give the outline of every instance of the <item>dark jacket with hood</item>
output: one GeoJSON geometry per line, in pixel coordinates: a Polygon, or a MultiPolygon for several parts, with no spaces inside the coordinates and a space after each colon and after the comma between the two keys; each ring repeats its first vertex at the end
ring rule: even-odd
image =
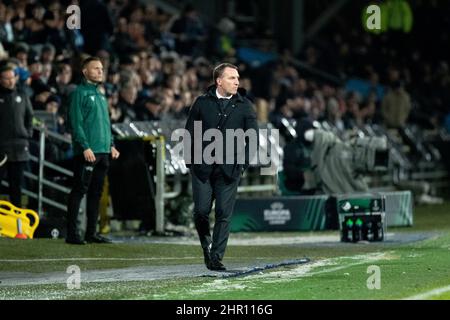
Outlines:
{"type": "Polygon", "coordinates": [[[17,89],[11,90],[0,86],[0,154],[7,154],[9,161],[13,162],[29,160],[29,140],[32,135],[32,122],[33,114],[31,102],[25,93],[17,89]]]}
{"type": "MultiPolygon", "coordinates": [[[[255,156],[256,148],[248,148],[250,140],[246,138],[245,146],[240,143],[238,139],[234,139],[234,149],[228,149],[228,153],[233,151],[233,162],[227,161],[227,145],[229,146],[227,139],[226,130],[231,129],[235,130],[241,129],[245,132],[250,129],[254,129],[258,138],[258,126],[256,118],[256,114],[250,101],[246,97],[245,89],[240,88],[237,94],[232,96],[222,112],[221,103],[216,94],[216,86],[214,85],[208,88],[206,93],[198,97],[191,107],[189,113],[185,128],[189,131],[191,139],[191,148],[190,159],[186,159],[186,152],[185,157],[187,165],[200,180],[205,181],[208,179],[213,170],[215,165],[219,166],[225,176],[234,181],[239,178],[243,171],[248,167],[250,160],[255,156]],[[205,163],[203,156],[205,149],[213,142],[204,140],[203,136],[208,129],[217,129],[222,132],[223,142],[223,158],[222,163],[212,164],[205,163]],[[202,137],[194,136],[194,121],[200,121],[202,129],[202,137]],[[196,151],[201,157],[201,163],[197,164],[195,160],[194,151],[195,145],[200,146],[196,151]],[[245,162],[240,160],[244,157],[245,162]]],[[[256,147],[258,146],[258,141],[256,141],[256,147]]]]}

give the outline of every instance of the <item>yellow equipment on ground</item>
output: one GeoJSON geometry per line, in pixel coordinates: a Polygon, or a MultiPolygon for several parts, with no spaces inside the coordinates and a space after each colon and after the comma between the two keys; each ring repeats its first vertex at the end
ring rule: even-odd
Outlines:
{"type": "Polygon", "coordinates": [[[11,203],[6,201],[0,200],[0,235],[5,237],[26,239],[27,238],[32,239],[34,232],[37,227],[39,223],[39,218],[38,214],[34,211],[29,209],[23,209],[16,207],[11,203]]]}

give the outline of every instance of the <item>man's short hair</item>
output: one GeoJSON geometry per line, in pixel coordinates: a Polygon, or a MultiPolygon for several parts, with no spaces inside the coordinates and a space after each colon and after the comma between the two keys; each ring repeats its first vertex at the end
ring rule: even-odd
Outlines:
{"type": "Polygon", "coordinates": [[[0,74],[5,72],[7,71],[11,71],[15,72],[15,68],[16,68],[13,64],[6,62],[4,62],[0,64],[0,74]]]}
{"type": "MultiPolygon", "coordinates": [[[[46,43],[42,48],[41,52],[43,53],[44,52],[50,52],[55,53],[56,51],[55,47],[50,43],[46,43]]],[[[52,11],[48,11],[46,12],[50,12],[52,11]]]]}
{"type": "Polygon", "coordinates": [[[214,68],[213,73],[213,78],[214,84],[216,84],[216,80],[222,76],[225,69],[226,68],[231,68],[237,70],[238,70],[238,67],[230,63],[221,63],[214,68]]]}
{"type": "Polygon", "coordinates": [[[98,57],[93,56],[89,57],[84,60],[83,61],[81,65],[81,68],[82,70],[85,69],[88,64],[93,61],[97,61],[101,62],[101,59],[98,57]]]}

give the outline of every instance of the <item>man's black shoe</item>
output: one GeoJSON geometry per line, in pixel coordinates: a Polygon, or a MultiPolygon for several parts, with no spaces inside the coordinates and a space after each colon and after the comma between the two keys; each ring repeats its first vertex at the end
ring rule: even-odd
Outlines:
{"type": "Polygon", "coordinates": [[[87,242],[78,238],[68,238],[64,241],[68,244],[83,245],[87,244],[85,243],[87,242]]]}
{"type": "Polygon", "coordinates": [[[211,260],[210,249],[209,247],[203,249],[204,260],[205,264],[207,267],[207,269],[209,265],[211,260]]]}
{"type": "Polygon", "coordinates": [[[209,270],[216,271],[225,271],[226,269],[224,265],[218,260],[216,259],[212,259],[214,260],[211,260],[208,266],[207,266],[209,270]]]}
{"type": "Polygon", "coordinates": [[[109,239],[100,235],[93,235],[95,236],[87,237],[84,239],[88,242],[86,243],[112,243],[112,240],[109,239]]]}

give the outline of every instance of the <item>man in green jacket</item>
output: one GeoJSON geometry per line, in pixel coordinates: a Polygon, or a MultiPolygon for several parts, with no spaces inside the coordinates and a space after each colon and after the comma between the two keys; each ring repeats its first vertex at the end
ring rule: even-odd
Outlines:
{"type": "Polygon", "coordinates": [[[110,156],[114,159],[119,158],[119,153],[114,146],[111,132],[107,101],[104,95],[99,91],[98,87],[103,81],[103,65],[98,57],[90,57],[83,61],[82,70],[84,77],[83,81],[71,95],[68,113],[69,126],[71,131],[74,154],[74,180],[73,187],[68,200],[68,225],[66,243],[74,244],[97,243],[107,243],[112,241],[96,233],[97,226],[99,203],[102,191],[104,179],[108,169],[110,156]],[[81,201],[87,193],[87,224],[84,240],[81,236],[78,223],[78,218],[81,201]]]}

